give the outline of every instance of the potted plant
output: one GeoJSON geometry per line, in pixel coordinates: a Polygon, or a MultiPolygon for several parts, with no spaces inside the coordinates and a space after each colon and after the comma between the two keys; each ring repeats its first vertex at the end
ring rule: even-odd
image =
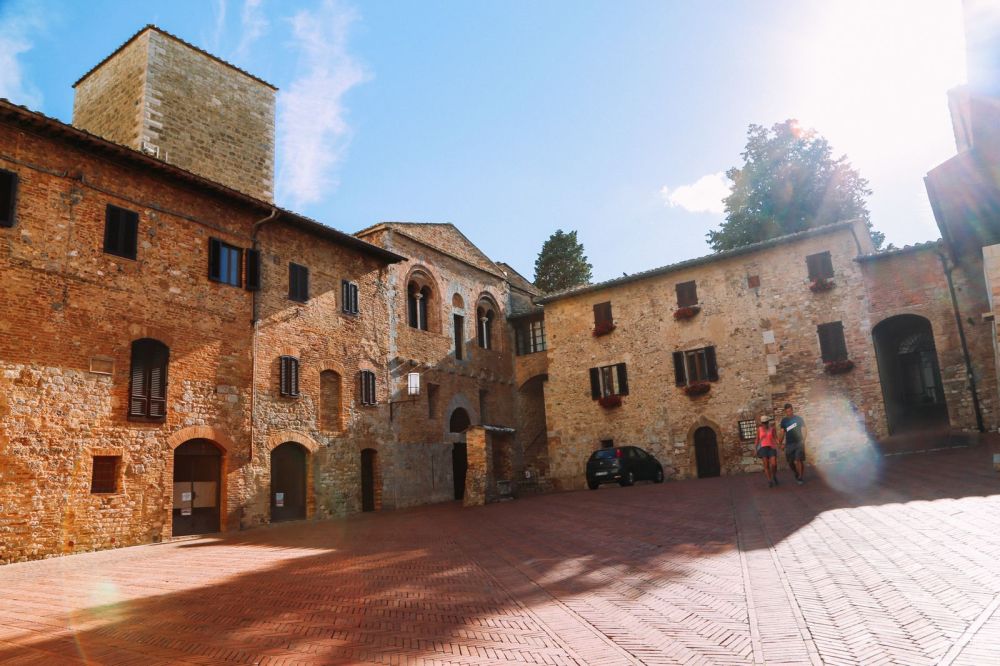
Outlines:
{"type": "Polygon", "coordinates": [[[685,394],[692,397],[702,395],[708,393],[711,388],[711,384],[706,381],[698,381],[689,384],[684,387],[685,394]]]}
{"type": "Polygon", "coordinates": [[[594,337],[598,337],[609,334],[611,332],[616,328],[612,321],[601,321],[596,323],[592,333],[594,337]]]}
{"type": "Polygon", "coordinates": [[[603,396],[598,399],[598,403],[605,409],[610,409],[620,407],[622,404],[622,397],[619,395],[610,395],[606,396],[603,396]]]}
{"type": "Polygon", "coordinates": [[[832,375],[843,374],[848,372],[854,368],[854,362],[848,359],[841,359],[843,360],[828,361],[824,363],[824,368],[827,373],[832,375]]]}
{"type": "Polygon", "coordinates": [[[688,306],[680,307],[673,311],[674,320],[684,320],[691,319],[700,312],[700,305],[688,306]]]}
{"type": "Polygon", "coordinates": [[[816,278],[810,282],[810,286],[809,287],[812,292],[816,293],[828,291],[834,288],[835,284],[832,278],[816,278]]]}

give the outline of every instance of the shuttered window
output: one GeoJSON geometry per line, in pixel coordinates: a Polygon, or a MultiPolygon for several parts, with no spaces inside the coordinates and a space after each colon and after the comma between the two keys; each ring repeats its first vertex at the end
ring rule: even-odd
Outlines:
{"type": "Polygon", "coordinates": [[[291,397],[297,397],[299,394],[299,360],[292,356],[282,355],[279,360],[279,391],[282,396],[291,397]]]}
{"type": "Polygon", "coordinates": [[[612,310],[611,302],[604,302],[593,305],[595,326],[604,325],[609,325],[613,323],[612,310]]]}
{"type": "Polygon", "coordinates": [[[154,421],[163,421],[166,415],[167,374],[169,355],[169,347],[158,341],[150,338],[133,341],[131,351],[131,366],[128,416],[131,420],[154,421]]]}
{"type": "Polygon", "coordinates": [[[293,263],[289,263],[289,289],[288,296],[290,300],[304,303],[309,300],[309,270],[307,267],[293,263]]]}
{"type": "Polygon", "coordinates": [[[249,249],[246,252],[246,289],[252,291],[259,291],[261,288],[261,254],[259,250],[249,249]]]}
{"type": "Polygon", "coordinates": [[[718,380],[718,373],[715,346],[683,351],[674,351],[673,356],[675,375],[675,385],[684,386],[697,382],[718,380]]]}
{"type": "Polygon", "coordinates": [[[120,461],[120,456],[93,456],[91,494],[104,493],[115,493],[118,489],[117,479],[120,461]]]}
{"type": "Polygon", "coordinates": [[[209,238],[209,279],[234,286],[241,286],[241,279],[242,249],[228,244],[216,238],[209,238]]]}
{"type": "Polygon", "coordinates": [[[137,235],[139,218],[138,213],[109,204],[106,208],[106,218],[104,240],[104,252],[110,254],[130,259],[135,259],[137,255],[137,235]]]}
{"type": "Polygon", "coordinates": [[[690,281],[676,284],[677,304],[678,307],[690,307],[698,304],[697,290],[695,281],[690,281]]]}
{"type": "Polygon", "coordinates": [[[360,397],[362,405],[373,405],[377,404],[376,391],[376,377],[374,372],[366,370],[360,372],[360,397]]]}
{"type": "Polygon", "coordinates": [[[359,314],[359,309],[358,294],[359,292],[357,284],[343,279],[342,284],[342,290],[341,299],[343,312],[349,314],[359,314]]]}
{"type": "Polygon", "coordinates": [[[817,330],[819,339],[822,358],[823,362],[832,362],[846,360],[848,358],[842,322],[837,321],[818,325],[817,330]]]}
{"type": "Polygon", "coordinates": [[[598,399],[604,397],[616,395],[623,396],[629,394],[626,364],[622,363],[613,365],[591,368],[590,375],[592,399],[598,399]]]}
{"type": "Polygon", "coordinates": [[[0,170],[0,227],[12,227],[14,224],[18,178],[16,174],[8,171],[0,170]]]}
{"type": "Polygon", "coordinates": [[[830,279],[834,277],[831,255],[829,251],[808,255],[806,259],[809,280],[830,279]]]}

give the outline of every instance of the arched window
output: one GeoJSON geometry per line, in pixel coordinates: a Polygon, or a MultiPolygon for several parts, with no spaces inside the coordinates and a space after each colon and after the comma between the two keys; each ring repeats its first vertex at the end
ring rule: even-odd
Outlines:
{"type": "Polygon", "coordinates": [[[320,373],[320,425],[323,430],[336,432],[342,430],[342,400],[341,377],[337,372],[330,370],[325,370],[320,373]]]}
{"type": "Polygon", "coordinates": [[[134,341],[131,346],[131,361],[128,417],[132,420],[163,421],[166,415],[167,375],[169,356],[169,348],[160,341],[146,338],[134,341]]]}
{"type": "Polygon", "coordinates": [[[422,330],[428,330],[428,320],[427,316],[428,308],[428,303],[432,296],[432,292],[429,286],[420,286],[416,281],[411,281],[408,286],[407,292],[408,318],[408,323],[410,327],[422,330]]]}
{"type": "Polygon", "coordinates": [[[492,334],[493,334],[493,324],[495,317],[495,313],[491,304],[483,301],[477,309],[477,338],[479,347],[486,349],[494,349],[492,334]]]}

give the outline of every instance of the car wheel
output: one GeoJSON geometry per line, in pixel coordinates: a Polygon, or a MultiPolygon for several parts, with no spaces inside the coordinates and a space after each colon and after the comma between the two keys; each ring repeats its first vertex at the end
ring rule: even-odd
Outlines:
{"type": "Polygon", "coordinates": [[[588,480],[587,485],[590,490],[597,490],[600,484],[596,481],[592,481],[588,480]]]}
{"type": "Polygon", "coordinates": [[[620,486],[632,486],[635,480],[634,473],[630,471],[626,475],[620,482],[620,486]]]}
{"type": "Polygon", "coordinates": [[[655,473],[653,479],[654,483],[663,483],[664,479],[664,473],[662,468],[658,468],[655,473]]]}

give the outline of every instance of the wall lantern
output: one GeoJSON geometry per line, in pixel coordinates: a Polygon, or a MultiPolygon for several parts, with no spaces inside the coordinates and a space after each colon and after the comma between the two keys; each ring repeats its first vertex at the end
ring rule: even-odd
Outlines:
{"type": "Polygon", "coordinates": [[[420,374],[416,372],[407,373],[407,388],[409,396],[416,396],[420,395],[420,374]]]}

